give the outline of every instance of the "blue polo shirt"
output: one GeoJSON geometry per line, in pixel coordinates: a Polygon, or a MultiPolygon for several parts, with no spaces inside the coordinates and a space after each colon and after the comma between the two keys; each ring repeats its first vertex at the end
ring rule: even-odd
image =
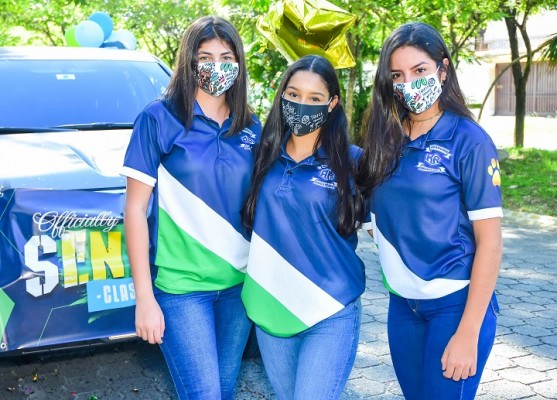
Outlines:
{"type": "Polygon", "coordinates": [[[391,292],[406,298],[417,299],[430,299],[442,297],[465,287],[469,284],[473,260],[476,248],[472,221],[498,217],[502,217],[500,174],[497,151],[490,137],[478,124],[467,118],[446,111],[431,130],[403,147],[398,166],[393,175],[376,189],[371,201],[372,222],[385,285],[391,292]]]}
{"type": "Polygon", "coordinates": [[[155,101],[146,107],[137,118],[125,157],[122,174],[154,187],[151,212],[148,217],[150,248],[150,261],[156,287],[168,293],[185,293],[193,291],[219,290],[234,286],[244,280],[249,247],[249,238],[242,224],[241,211],[246,200],[251,182],[253,159],[252,148],[258,142],[261,130],[261,124],[254,115],[251,126],[238,133],[228,135],[232,119],[228,119],[220,126],[205,115],[196,101],[194,110],[192,127],[188,130],[163,101],[155,101]]]}
{"type": "MultiPolygon", "coordinates": [[[[275,161],[262,184],[257,203],[246,278],[242,296],[248,315],[257,325],[267,332],[276,336],[291,336],[308,328],[334,314],[359,297],[363,291],[365,285],[364,264],[356,254],[357,234],[343,238],[336,230],[338,223],[336,208],[337,198],[335,176],[329,167],[327,156],[321,148],[315,154],[297,163],[286,152],[283,145],[279,158],[275,161]]],[[[354,161],[360,156],[361,150],[353,145],[350,150],[354,161]]]]}

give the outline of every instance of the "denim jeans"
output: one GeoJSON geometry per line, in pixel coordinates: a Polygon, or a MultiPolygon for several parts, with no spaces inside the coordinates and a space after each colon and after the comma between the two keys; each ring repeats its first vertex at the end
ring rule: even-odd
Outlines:
{"type": "Polygon", "coordinates": [[[306,330],[291,337],[279,337],[273,336],[256,327],[257,337],[265,368],[271,384],[275,392],[277,400],[321,400],[338,399],[341,395],[354,363],[359,335],[361,307],[359,298],[337,313],[306,330]]]}
{"type": "Polygon", "coordinates": [[[441,358],[446,346],[456,330],[463,313],[468,293],[468,287],[438,299],[424,300],[410,300],[391,294],[388,315],[388,337],[391,356],[396,374],[406,400],[440,400],[473,399],[478,388],[482,373],[493,345],[496,331],[496,313],[498,309],[497,301],[494,293],[482,323],[478,342],[477,367],[476,375],[456,382],[443,376],[441,365],[441,358]]]}
{"type": "Polygon", "coordinates": [[[247,317],[240,296],[242,284],[220,291],[196,292],[180,295],[157,292],[156,297],[165,317],[165,329],[163,342],[160,346],[180,399],[199,399],[206,400],[233,399],[235,386],[241,363],[242,354],[250,331],[251,323],[247,317]]]}

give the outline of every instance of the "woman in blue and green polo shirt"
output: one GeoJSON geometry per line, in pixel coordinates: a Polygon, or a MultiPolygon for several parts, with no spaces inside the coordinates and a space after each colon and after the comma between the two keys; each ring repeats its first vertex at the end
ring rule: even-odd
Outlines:
{"type": "Polygon", "coordinates": [[[384,282],[390,292],[388,335],[393,365],[405,398],[409,400],[440,400],[473,399],[495,338],[497,304],[494,292],[502,255],[501,220],[502,214],[500,180],[496,149],[490,137],[473,119],[465,103],[447,47],[437,31],[424,23],[410,23],[401,26],[390,35],[383,46],[376,74],[360,176],[358,182],[371,200],[373,235],[378,247],[384,282]]]}
{"type": "Polygon", "coordinates": [[[125,213],[125,234],[136,294],[136,328],[138,336],[150,343],[159,343],[180,399],[232,399],[243,352],[251,326],[241,302],[240,295],[248,258],[249,238],[242,224],[241,213],[251,182],[253,160],[252,147],[259,140],[260,124],[247,105],[247,75],[242,42],[237,32],[229,22],[217,17],[202,17],[192,23],[184,34],[175,72],[163,99],[149,104],[137,118],[124,163],[123,174],[127,176],[127,191],[125,213]]]}
{"type": "Polygon", "coordinates": [[[242,296],[248,315],[256,325],[257,337],[266,371],[278,399],[337,399],[341,394],[354,362],[359,335],[360,315],[360,298],[365,286],[364,265],[355,252],[357,244],[356,228],[363,201],[354,191],[354,167],[361,150],[348,144],[347,122],[341,102],[339,84],[333,67],[326,59],[316,56],[306,56],[293,63],[285,72],[263,131],[255,163],[253,184],[245,209],[246,224],[253,230],[246,278],[242,296]]]}

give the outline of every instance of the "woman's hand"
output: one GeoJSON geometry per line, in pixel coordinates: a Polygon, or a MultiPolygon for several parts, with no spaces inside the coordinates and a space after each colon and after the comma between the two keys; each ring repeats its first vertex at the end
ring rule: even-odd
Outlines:
{"type": "Polygon", "coordinates": [[[126,202],[124,216],[124,223],[127,249],[131,267],[136,297],[135,323],[137,335],[152,344],[161,343],[165,328],[164,317],[161,309],[154,296],[149,261],[149,234],[146,214],[150,197],[152,193],[152,187],[132,178],[127,178],[126,202]]]}
{"type": "Polygon", "coordinates": [[[463,315],[456,331],[447,345],[441,359],[441,364],[444,377],[457,381],[476,375],[477,365],[478,342],[482,324],[495,287],[502,255],[502,240],[500,218],[472,221],[476,243],[476,252],[472,268],[468,296],[463,315]]]}
{"type": "Polygon", "coordinates": [[[465,333],[457,330],[450,340],[446,347],[441,359],[441,363],[444,377],[456,381],[476,375],[477,362],[478,335],[473,333],[465,333]]]}
{"type": "Polygon", "coordinates": [[[164,316],[160,307],[154,297],[148,299],[140,300],[136,299],[135,322],[137,335],[151,344],[162,344],[165,326],[164,316]]]}

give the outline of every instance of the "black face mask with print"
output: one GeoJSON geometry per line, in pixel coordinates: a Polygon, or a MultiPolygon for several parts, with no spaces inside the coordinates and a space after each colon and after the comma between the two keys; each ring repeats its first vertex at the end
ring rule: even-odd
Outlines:
{"type": "Polygon", "coordinates": [[[317,105],[303,104],[290,101],[282,97],[281,102],[283,117],[286,123],[289,127],[292,133],[297,136],[302,136],[311,133],[323,125],[327,122],[328,109],[330,101],[326,104],[317,105]]]}

